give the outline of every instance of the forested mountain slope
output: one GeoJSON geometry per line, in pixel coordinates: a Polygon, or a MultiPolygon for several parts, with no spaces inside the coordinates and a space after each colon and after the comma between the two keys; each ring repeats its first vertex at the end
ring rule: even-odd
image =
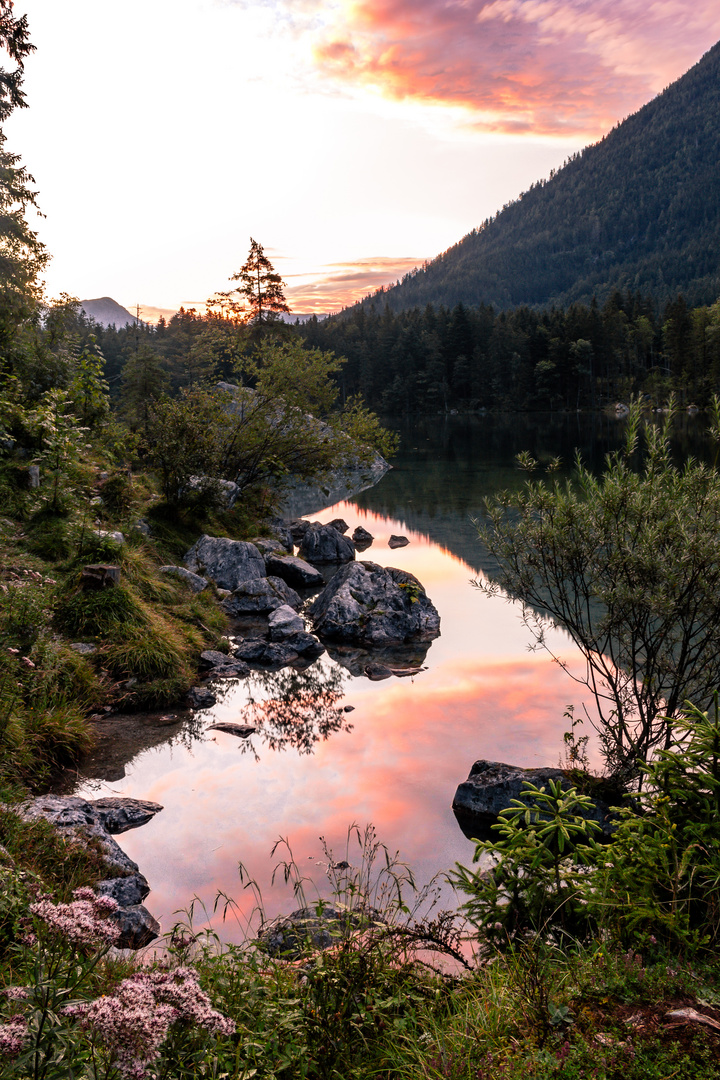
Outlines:
{"type": "Polygon", "coordinates": [[[643,292],[662,302],[682,292],[690,303],[707,304],[720,296],[720,42],[685,75],[596,144],[580,152],[548,180],[539,183],[425,267],[406,276],[401,283],[365,299],[364,306],[381,310],[386,304],[395,311],[426,304],[491,304],[503,308],[589,301],[595,294],[601,303],[615,290],[643,292]]]}

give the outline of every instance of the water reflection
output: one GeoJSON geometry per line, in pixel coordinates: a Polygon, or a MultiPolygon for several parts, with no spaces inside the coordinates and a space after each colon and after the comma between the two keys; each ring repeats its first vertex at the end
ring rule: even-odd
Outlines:
{"type": "Polygon", "coordinates": [[[336,732],[353,730],[343,707],[339,703],[344,697],[344,680],[342,668],[327,662],[324,658],[303,669],[288,667],[278,671],[257,670],[244,682],[248,701],[242,711],[242,722],[258,729],[251,738],[239,744],[241,751],[253,753],[259,760],[254,743],[260,739],[269,751],[281,751],[291,747],[301,754],[311,754],[318,742],[325,741],[336,732]]]}
{"type": "Polygon", "coordinates": [[[377,681],[392,676],[399,677],[414,676],[422,671],[432,642],[421,642],[371,649],[366,649],[350,646],[327,646],[329,657],[356,677],[365,677],[377,681]]]}

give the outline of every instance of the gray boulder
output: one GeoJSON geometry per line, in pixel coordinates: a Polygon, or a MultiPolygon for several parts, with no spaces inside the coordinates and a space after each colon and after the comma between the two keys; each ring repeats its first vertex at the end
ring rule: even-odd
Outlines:
{"type": "Polygon", "coordinates": [[[295,518],[284,523],[290,535],[294,545],[300,545],[305,534],[310,527],[310,522],[303,518],[295,518]]]}
{"type": "Polygon", "coordinates": [[[361,930],[367,931],[373,928],[382,929],[385,924],[379,913],[372,909],[368,911],[352,910],[341,904],[324,903],[320,910],[316,907],[306,907],[274,920],[262,928],[258,936],[262,945],[271,956],[292,960],[300,958],[312,950],[322,950],[337,945],[340,941],[361,930]]]}
{"type": "Polygon", "coordinates": [[[187,568],[197,574],[208,577],[220,587],[234,592],[244,582],[264,578],[266,571],[263,557],[253,543],[203,535],[186,554],[183,561],[187,568]]]}
{"type": "Polygon", "coordinates": [[[294,545],[292,534],[287,522],[281,518],[276,517],[268,520],[266,524],[272,534],[282,545],[286,552],[292,554],[294,545]]]}
{"type": "Polygon", "coordinates": [[[93,841],[99,844],[105,861],[118,876],[101,880],[94,887],[96,892],[113,897],[120,905],[112,917],[119,925],[120,936],[116,944],[121,948],[137,949],[143,947],[159,936],[161,927],[141,902],[149,892],[148,884],[135,862],[125,854],[112,836],[144,825],[162,809],[161,804],[128,798],[108,797],[90,801],[74,796],[44,795],[7,808],[27,821],[44,820],[50,822],[60,835],[80,842],[93,841]]]}
{"type": "Polygon", "coordinates": [[[299,546],[299,556],[308,562],[314,564],[346,563],[355,559],[355,547],[352,541],[331,525],[322,525],[314,522],[306,531],[299,546]]]}
{"type": "Polygon", "coordinates": [[[262,537],[260,538],[253,538],[252,542],[258,549],[264,557],[274,554],[286,555],[288,552],[282,543],[277,538],[270,538],[262,537]]]}
{"type": "Polygon", "coordinates": [[[283,605],[270,614],[268,621],[270,641],[281,641],[293,634],[304,632],[305,628],[302,618],[288,605],[283,605]]]}
{"type": "Polygon", "coordinates": [[[307,660],[316,659],[326,651],[324,647],[314,635],[304,632],[297,632],[286,638],[283,643],[287,647],[293,650],[300,656],[307,660]]]}
{"type": "Polygon", "coordinates": [[[236,655],[248,663],[265,666],[282,667],[290,664],[299,659],[299,653],[285,642],[267,642],[261,639],[256,639],[241,643],[237,648],[236,655]]]}
{"type": "Polygon", "coordinates": [[[160,925],[144,905],[139,904],[119,909],[110,917],[120,925],[120,936],[116,943],[116,947],[136,950],[143,948],[159,937],[161,930],[160,925]]]}
{"type": "Polygon", "coordinates": [[[421,584],[412,574],[393,568],[385,568],[370,562],[357,562],[342,568],[308,610],[320,639],[341,643],[380,646],[416,641],[428,641],[440,636],[440,617],[421,584]]]}
{"type": "Polygon", "coordinates": [[[346,533],[350,527],[345,520],[341,518],[337,518],[328,523],[328,524],[342,534],[346,533]]]}
{"type": "Polygon", "coordinates": [[[164,565],[159,568],[157,572],[181,579],[189,585],[193,592],[198,593],[203,591],[208,585],[207,579],[183,567],[172,565],[164,565]]]}
{"type": "Polygon", "coordinates": [[[126,876],[107,879],[96,883],[93,887],[96,893],[113,897],[120,907],[131,907],[141,904],[151,890],[144,875],[137,873],[126,876]]]}
{"type": "Polygon", "coordinates": [[[279,556],[273,553],[266,556],[266,565],[268,573],[281,578],[295,588],[313,588],[324,585],[322,574],[307,562],[300,558],[290,555],[279,556]]]}
{"type": "Polygon", "coordinates": [[[407,537],[394,534],[390,536],[388,543],[388,548],[395,549],[409,545],[409,541],[407,537]]]}
{"type": "Polygon", "coordinates": [[[200,658],[201,665],[213,676],[243,678],[249,674],[249,667],[241,660],[234,659],[223,653],[213,650],[206,650],[201,653],[200,658]]]}
{"type": "Polygon", "coordinates": [[[352,538],[357,550],[363,550],[372,545],[374,538],[372,534],[362,526],[358,525],[352,533],[352,538]]]}
{"type": "Polygon", "coordinates": [[[222,607],[229,614],[235,616],[250,614],[266,614],[284,606],[299,607],[302,602],[299,596],[284,580],[276,576],[270,576],[243,582],[229,597],[222,601],[222,607]]]}
{"type": "Polygon", "coordinates": [[[206,687],[193,687],[188,693],[187,698],[191,707],[195,709],[201,709],[210,708],[216,704],[217,699],[214,693],[206,687]]]}
{"type": "MultiPolygon", "coordinates": [[[[550,781],[561,783],[564,790],[575,785],[568,771],[553,767],[539,768],[522,768],[508,764],[481,759],[474,763],[467,780],[458,786],[453,800],[452,807],[464,831],[471,835],[487,834],[489,829],[498,822],[499,814],[510,806],[512,800],[521,798],[527,782],[539,788],[547,787],[550,781]],[[478,830],[472,834],[473,826],[478,830]]],[[[602,836],[609,837],[614,829],[612,808],[600,798],[593,798],[594,808],[588,819],[595,821],[602,828],[602,836]]]]}

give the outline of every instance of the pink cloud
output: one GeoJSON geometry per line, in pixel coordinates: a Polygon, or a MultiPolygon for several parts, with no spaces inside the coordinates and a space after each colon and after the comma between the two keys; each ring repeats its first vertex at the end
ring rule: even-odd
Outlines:
{"type": "Polygon", "coordinates": [[[313,280],[304,284],[290,285],[285,289],[285,294],[292,311],[300,313],[331,313],[354,303],[381,286],[401,278],[416,267],[423,266],[423,259],[408,257],[379,257],[360,259],[348,262],[327,264],[313,280]]]}
{"type": "Polygon", "coordinates": [[[325,74],[345,82],[373,86],[389,97],[465,107],[473,114],[472,124],[483,130],[597,136],[637,108],[690,67],[720,36],[720,8],[715,0],[699,0],[691,5],[682,0],[479,0],[344,0],[313,34],[315,61],[325,74]]]}

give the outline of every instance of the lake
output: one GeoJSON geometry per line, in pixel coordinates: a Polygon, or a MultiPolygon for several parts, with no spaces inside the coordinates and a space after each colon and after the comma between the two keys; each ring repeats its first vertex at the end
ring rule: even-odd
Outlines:
{"type": "MultiPolygon", "coordinates": [[[[542,463],[559,454],[568,468],[576,446],[595,469],[622,438],[622,422],[604,416],[438,417],[401,431],[402,447],[391,470],[376,487],[310,517],[325,522],[342,516],[352,530],[360,523],[376,537],[372,546],[359,557],[414,573],[441,614],[441,636],[413,658],[425,668],[418,675],[373,682],[326,655],[304,672],[284,671],[218,683],[218,705],[163,727],[138,718],[137,748],[112,755],[110,744],[83,764],[74,793],[90,798],[111,794],[154,800],[165,807],[150,824],[120,837],[121,845],[140,866],[153,888],[145,904],[167,930],[196,896],[210,909],[218,893],[234,897],[244,917],[250,915],[256,899],[240,882],[237,864],[242,863],[261,887],[268,917],[297,906],[287,885],[273,884],[271,850],[277,838],[286,837],[302,872],[313,878],[320,892],[326,889],[320,837],[343,859],[348,826],[372,823],[380,840],[403,857],[421,884],[460,861],[470,862],[474,845],[460,830],[451,808],[454,792],[478,757],[525,765],[556,765],[562,754],[567,708],[592,710],[590,695],[544,652],[527,651],[532,636],[521,620],[518,606],[500,596],[488,598],[470,583],[493,570],[480,545],[472,518],[481,513],[483,498],[504,487],[522,484],[513,456],[526,448],[542,463]],[[252,724],[259,729],[247,741],[206,728],[217,720],[252,724]],[[387,546],[391,534],[406,534],[410,545],[394,551],[387,546]]],[[[549,641],[575,675],[583,672],[582,660],[564,633],[554,630],[549,641]]],[[[678,452],[683,455],[703,445],[698,427],[684,417],[678,429],[678,452]]],[[[215,915],[212,921],[225,940],[240,940],[242,928],[215,915]]]]}

